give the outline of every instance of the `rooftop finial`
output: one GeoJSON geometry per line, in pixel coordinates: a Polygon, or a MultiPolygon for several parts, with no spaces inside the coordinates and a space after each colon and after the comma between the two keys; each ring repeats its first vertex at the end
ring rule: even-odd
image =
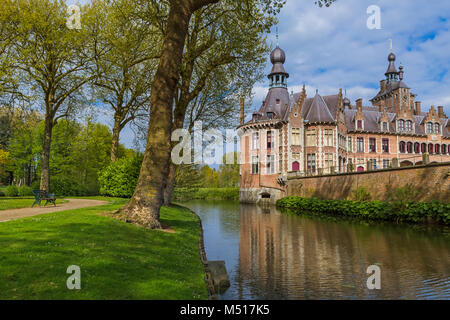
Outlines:
{"type": "Polygon", "coordinates": [[[279,39],[278,26],[276,28],[276,41],[278,47],[279,45],[279,39]]]}
{"type": "Polygon", "coordinates": [[[392,39],[388,39],[390,40],[390,52],[393,52],[393,46],[392,39]]]}

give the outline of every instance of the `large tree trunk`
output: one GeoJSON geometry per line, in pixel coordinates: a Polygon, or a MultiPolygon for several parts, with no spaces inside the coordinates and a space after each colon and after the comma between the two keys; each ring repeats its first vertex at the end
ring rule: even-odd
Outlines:
{"type": "Polygon", "coordinates": [[[175,182],[176,165],[171,162],[170,165],[169,169],[169,173],[166,186],[164,190],[164,205],[167,206],[171,204],[172,197],[174,188],[175,182]]]}
{"type": "Polygon", "coordinates": [[[122,120],[118,117],[115,117],[113,129],[112,142],[110,158],[111,156],[111,162],[115,162],[117,160],[118,156],[118,149],[119,145],[120,133],[121,130],[120,125],[122,120]]]}
{"type": "Polygon", "coordinates": [[[43,148],[41,162],[41,177],[40,188],[41,190],[50,191],[50,170],[49,166],[50,154],[51,142],[53,123],[53,119],[50,115],[46,115],[45,120],[45,124],[43,142],[43,148]]]}
{"type": "Polygon", "coordinates": [[[124,211],[127,215],[127,221],[151,228],[160,228],[160,209],[163,202],[165,185],[169,170],[171,146],[172,113],[175,89],[179,79],[179,69],[190,19],[193,11],[189,1],[179,0],[171,3],[166,32],[159,65],[151,88],[151,108],[147,144],[138,183],[133,196],[129,203],[124,207],[124,211]]]}

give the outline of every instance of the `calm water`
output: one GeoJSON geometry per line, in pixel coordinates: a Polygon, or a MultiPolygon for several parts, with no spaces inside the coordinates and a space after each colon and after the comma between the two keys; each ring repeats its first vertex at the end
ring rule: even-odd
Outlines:
{"type": "Polygon", "coordinates": [[[203,223],[206,253],[209,260],[225,260],[231,283],[231,287],[220,297],[224,299],[450,299],[450,234],[447,229],[425,229],[421,230],[407,226],[376,224],[371,225],[344,221],[335,222],[316,218],[284,214],[273,208],[262,208],[256,205],[246,205],[230,202],[193,201],[185,204],[200,215],[203,223]],[[381,290],[370,290],[366,289],[367,267],[375,264],[381,268],[381,290]]]}

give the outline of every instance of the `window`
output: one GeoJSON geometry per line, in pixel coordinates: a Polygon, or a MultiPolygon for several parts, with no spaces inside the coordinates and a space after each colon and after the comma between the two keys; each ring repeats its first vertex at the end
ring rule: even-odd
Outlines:
{"type": "Polygon", "coordinates": [[[440,146],[441,145],[437,144],[435,146],[435,154],[440,154],[440,146]]]}
{"type": "Polygon", "coordinates": [[[429,143],[431,144],[428,144],[428,152],[429,154],[433,154],[433,144],[429,143]]]}
{"type": "Polygon", "coordinates": [[[382,139],[382,151],[385,153],[389,153],[389,139],[382,139]]]}
{"type": "Polygon", "coordinates": [[[357,152],[361,152],[360,153],[364,152],[364,138],[360,137],[358,137],[357,140],[357,152]]]}
{"type": "Polygon", "coordinates": [[[384,159],[383,162],[383,169],[385,169],[389,168],[390,164],[390,160],[386,159],[384,159]]]}
{"type": "Polygon", "coordinates": [[[442,154],[446,154],[447,152],[447,147],[444,143],[442,146],[442,151],[441,149],[442,153],[442,154]]]}
{"type": "Polygon", "coordinates": [[[308,171],[313,172],[313,173],[316,172],[316,155],[314,154],[307,154],[307,167],[308,171]]]}
{"type": "Polygon", "coordinates": [[[252,150],[258,150],[259,148],[259,134],[260,133],[256,132],[252,134],[252,150]]]}
{"type": "Polygon", "coordinates": [[[427,152],[427,148],[425,143],[422,143],[421,146],[421,151],[422,153],[426,153],[427,152]]]}
{"type": "Polygon", "coordinates": [[[382,125],[382,130],[384,131],[388,131],[388,123],[387,122],[383,122],[382,125]]]}
{"type": "Polygon", "coordinates": [[[427,124],[426,122],[426,133],[433,133],[432,123],[428,122],[427,124]]]}
{"type": "Polygon", "coordinates": [[[258,174],[259,172],[259,157],[257,156],[252,156],[252,174],[258,174]]]}
{"type": "Polygon", "coordinates": [[[306,135],[306,146],[316,146],[316,130],[307,130],[306,135]]]}
{"type": "Polygon", "coordinates": [[[406,131],[411,132],[412,130],[412,121],[408,120],[406,122],[406,131]]]}
{"type": "Polygon", "coordinates": [[[266,174],[274,174],[275,172],[275,156],[273,155],[269,155],[267,156],[266,165],[266,174]]]}
{"type": "Polygon", "coordinates": [[[300,128],[292,128],[292,145],[301,145],[300,140],[300,128]]]}
{"type": "Polygon", "coordinates": [[[373,153],[377,152],[376,151],[376,139],[374,138],[370,138],[369,141],[369,151],[373,153]]]}
{"type": "Polygon", "coordinates": [[[420,144],[416,142],[414,145],[414,151],[416,154],[420,153],[420,144]]]}
{"type": "Polygon", "coordinates": [[[438,133],[436,134],[440,133],[440,125],[439,123],[435,123],[434,126],[434,133],[438,133]]]}
{"type": "Polygon", "coordinates": [[[267,131],[267,149],[272,149],[274,146],[273,132],[271,131],[267,131]]]}
{"type": "Polygon", "coordinates": [[[370,164],[371,170],[377,170],[377,166],[376,161],[377,163],[376,159],[371,159],[369,160],[370,164]]]}
{"type": "Polygon", "coordinates": [[[408,153],[412,153],[413,151],[413,144],[412,142],[408,142],[407,145],[407,151],[408,153]]]}
{"type": "Polygon", "coordinates": [[[348,137],[348,152],[352,152],[353,151],[352,148],[352,138],[350,137],[348,137]]]}
{"type": "Polygon", "coordinates": [[[404,120],[398,120],[397,125],[397,131],[403,131],[404,129],[404,120]]]}
{"type": "Polygon", "coordinates": [[[363,124],[362,120],[357,120],[357,129],[363,129],[363,124]]]}
{"type": "Polygon", "coordinates": [[[324,146],[333,146],[333,130],[331,129],[325,129],[324,134],[324,146]]]}
{"type": "Polygon", "coordinates": [[[267,118],[269,119],[273,119],[274,117],[274,113],[272,112],[267,112],[267,118]]]}
{"type": "Polygon", "coordinates": [[[406,151],[406,146],[405,142],[401,141],[399,144],[399,149],[400,153],[405,153],[406,151]]]}
{"type": "Polygon", "coordinates": [[[333,154],[331,153],[326,153],[325,156],[325,168],[327,168],[331,174],[330,168],[333,166],[333,154]]]}

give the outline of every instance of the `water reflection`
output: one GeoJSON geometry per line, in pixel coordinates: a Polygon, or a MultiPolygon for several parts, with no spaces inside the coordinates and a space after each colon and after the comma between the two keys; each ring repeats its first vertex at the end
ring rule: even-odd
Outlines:
{"type": "Polygon", "coordinates": [[[344,221],[335,222],[292,215],[282,214],[273,207],[263,207],[225,202],[212,202],[199,201],[186,204],[201,216],[205,233],[205,245],[208,257],[212,260],[225,260],[232,284],[231,288],[221,297],[227,299],[411,299],[450,299],[450,243],[448,235],[439,230],[418,231],[404,226],[356,224],[344,221]],[[367,267],[374,264],[380,265],[381,271],[381,290],[370,290],[366,289],[367,267]]]}

